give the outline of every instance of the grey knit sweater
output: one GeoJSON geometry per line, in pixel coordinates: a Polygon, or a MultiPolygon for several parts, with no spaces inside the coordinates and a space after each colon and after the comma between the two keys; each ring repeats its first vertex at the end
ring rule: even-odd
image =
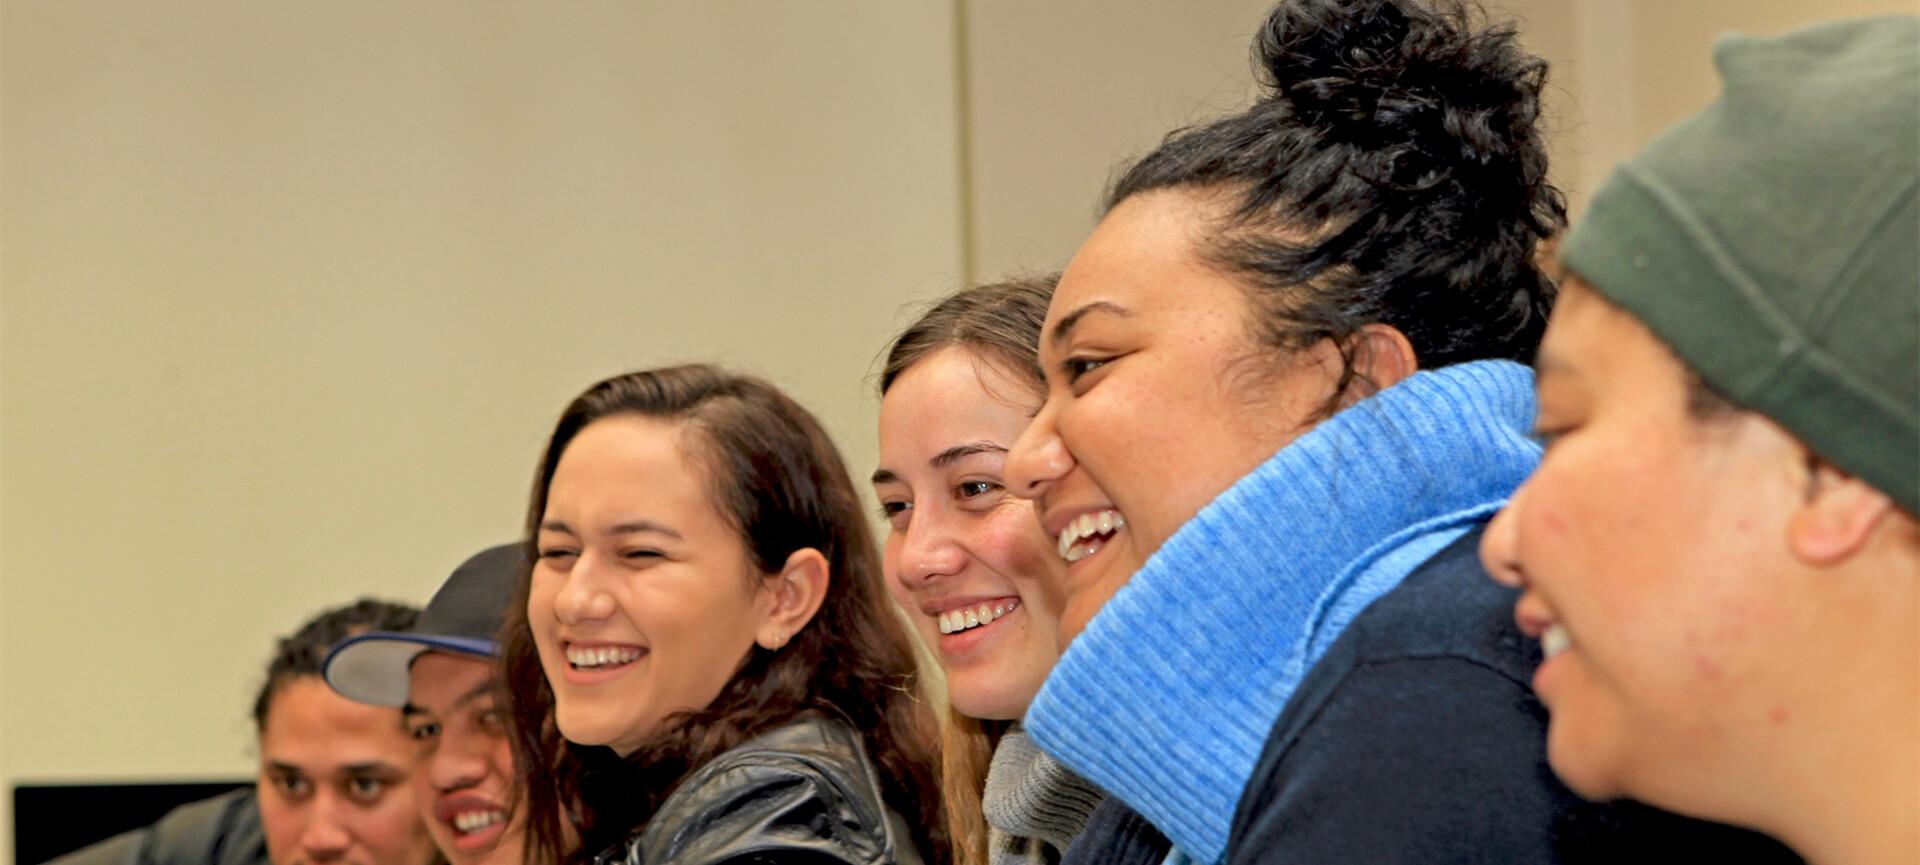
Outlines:
{"type": "Polygon", "coordinates": [[[1003,735],[991,759],[981,806],[988,823],[989,865],[1052,865],[1081,830],[1106,794],[1039,750],[1017,723],[1003,735]]]}

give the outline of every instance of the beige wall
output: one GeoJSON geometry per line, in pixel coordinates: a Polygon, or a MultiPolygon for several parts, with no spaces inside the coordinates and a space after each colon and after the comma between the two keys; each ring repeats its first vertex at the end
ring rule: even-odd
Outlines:
{"type": "MultiPolygon", "coordinates": [[[[870,361],[913,302],[973,278],[1060,267],[1089,229],[1109,171],[1177,126],[1241,106],[1250,91],[1247,41],[1267,0],[1129,0],[644,4],[608,0],[527,7],[458,3],[265,4],[234,0],[133,4],[88,0],[6,0],[0,11],[0,780],[206,777],[248,772],[246,703],[270,639],[318,607],[366,592],[419,601],[464,554],[514,533],[534,454],[554,412],[592,378],[635,366],[709,356],[768,373],[821,413],[861,474],[873,463],[870,361]]],[[[1768,33],[1821,17],[1910,8],[1875,0],[1499,0],[1552,63],[1555,173],[1580,202],[1616,160],[1713,95],[1708,43],[1723,29],[1768,33]]]]}
{"type": "Polygon", "coordinates": [[[0,182],[5,204],[0,230],[0,477],[4,749],[0,781],[229,776],[251,772],[247,707],[271,639],[318,608],[364,593],[421,601],[465,554],[515,534],[537,448],[563,402],[596,378],[632,367],[710,356],[769,374],[822,415],[861,471],[873,464],[868,367],[907,302],[949,290],[961,276],[953,12],[946,4],[847,2],[797,4],[574,2],[560,4],[9,1],[0,24],[0,182]]]}

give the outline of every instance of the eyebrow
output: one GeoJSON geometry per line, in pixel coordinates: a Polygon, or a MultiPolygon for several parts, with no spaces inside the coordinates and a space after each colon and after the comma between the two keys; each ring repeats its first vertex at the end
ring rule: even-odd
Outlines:
{"type": "Polygon", "coordinates": [[[1007,453],[1007,448],[990,441],[983,440],[957,445],[946,449],[933,457],[929,463],[936,468],[943,468],[969,456],[986,453],[1007,453]]]}
{"type": "MultiPolygon", "coordinates": [[[[604,534],[610,536],[639,533],[656,533],[678,540],[684,539],[680,533],[662,524],[646,520],[640,520],[617,524],[607,529],[604,534]]],[[[578,533],[561,520],[548,520],[540,524],[540,530],[557,532],[578,537],[578,533]]]]}
{"type": "Polygon", "coordinates": [[[382,761],[371,761],[351,764],[341,767],[342,772],[350,776],[395,776],[403,774],[400,768],[382,761]]]}
{"type": "Polygon", "coordinates": [[[1072,330],[1088,315],[1095,312],[1103,312],[1122,317],[1129,317],[1131,312],[1117,304],[1109,301],[1094,301],[1078,308],[1062,317],[1054,327],[1048,338],[1051,343],[1058,344],[1066,341],[1072,330]]]}
{"type": "MultiPolygon", "coordinates": [[[[947,448],[931,458],[930,465],[935,468],[944,468],[964,458],[984,453],[1006,453],[1008,448],[990,441],[982,440],[957,445],[947,448]]],[[[876,485],[897,482],[901,479],[891,470],[883,468],[875,471],[871,477],[871,482],[876,485]]]]}
{"type": "MultiPolygon", "coordinates": [[[[452,709],[457,710],[464,707],[485,696],[489,696],[494,686],[493,681],[489,680],[481,683],[460,696],[453,702],[452,709]]],[[[430,710],[407,701],[401,708],[403,716],[424,715],[433,715],[430,710]]]]}
{"type": "Polygon", "coordinates": [[[462,708],[486,696],[490,696],[494,688],[494,682],[490,679],[477,685],[454,701],[454,709],[462,708]]]}

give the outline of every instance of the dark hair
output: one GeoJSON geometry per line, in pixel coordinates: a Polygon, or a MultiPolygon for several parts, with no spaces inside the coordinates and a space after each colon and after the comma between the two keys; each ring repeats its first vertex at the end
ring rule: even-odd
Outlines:
{"type": "Polygon", "coordinates": [[[324,659],[334,646],[348,637],[369,631],[405,631],[411,629],[419,613],[418,608],[402,604],[363,598],[351,604],[326,610],[304,624],[291,635],[277,640],[275,654],[268,665],[265,680],[259,688],[252,710],[257,732],[264,731],[272,699],[282,687],[297,677],[322,675],[324,659]]]}
{"type": "Polygon", "coordinates": [[[879,773],[886,802],[916,830],[915,844],[933,854],[944,847],[939,833],[934,720],[925,700],[910,636],[885,595],[877,550],[861,503],[835,445],[813,416],[769,383],[706,365],[690,365],[617,375],[587,389],[564,409],[536,472],[527,518],[529,545],[545,512],[550,481],[563,452],[583,429],[603,418],[632,414],[682,423],[689,460],[706,470],[716,509],[736,530],[760,575],[778,573],[792,553],[804,548],[818,549],[831,569],[828,593],[814,618],[777,652],[756,645],[718,697],[705,709],[674,715],[651,741],[621,761],[604,750],[565,742],[553,722],[553,692],[544,675],[525,614],[531,579],[523,577],[502,636],[503,680],[509,692],[516,762],[528,796],[527,862],[561,862],[573,846],[563,817],[573,820],[584,854],[592,855],[644,823],[678,784],[701,765],[749,739],[811,714],[841,719],[861,735],[879,773]]]}
{"type": "MultiPolygon", "coordinates": [[[[964,289],[946,297],[925,312],[893,341],[887,351],[878,389],[883,397],[898,377],[924,358],[946,347],[957,346],[972,350],[1043,393],[1045,381],[1038,359],[1038,343],[1058,274],[1029,278],[1019,278],[964,289]]],[[[949,707],[941,737],[942,795],[947,832],[957,865],[987,865],[989,854],[982,796],[992,754],[1011,722],[977,719],[949,707]]]]}
{"type": "Polygon", "coordinates": [[[1112,183],[1105,208],[1152,190],[1183,189],[1220,197],[1219,222],[1199,251],[1208,264],[1248,282],[1261,342],[1289,350],[1333,339],[1346,357],[1339,393],[1357,381],[1350,338],[1364,325],[1383,322],[1405,333],[1424,368],[1494,357],[1531,362],[1556,290],[1534,259],[1535,247],[1565,224],[1565,200],[1547,178],[1547,156],[1539,124],[1547,63],[1521,50],[1513,26],[1483,24],[1477,10],[1458,0],[1289,0],[1271,10],[1253,46],[1264,95],[1245,112],[1176,132],[1112,183]]]}
{"type": "Polygon", "coordinates": [[[968,288],[951,294],[926,311],[889,345],[878,389],[883,396],[902,373],[928,355],[948,346],[964,346],[1004,365],[1008,371],[1044,389],[1045,384],[1038,358],[1038,342],[1051,298],[1059,279],[1058,273],[1036,277],[1018,278],[968,288]]]}

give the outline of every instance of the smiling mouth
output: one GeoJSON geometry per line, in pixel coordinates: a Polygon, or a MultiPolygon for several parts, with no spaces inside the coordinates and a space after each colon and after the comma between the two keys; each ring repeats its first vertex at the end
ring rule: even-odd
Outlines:
{"type": "Polygon", "coordinates": [[[504,822],[507,818],[506,811],[497,809],[483,809],[459,812],[449,821],[458,836],[466,836],[481,832],[491,827],[504,822]]]}
{"type": "Polygon", "coordinates": [[[1570,635],[1564,626],[1556,623],[1545,630],[1540,637],[1540,643],[1543,654],[1543,660],[1552,658],[1570,649],[1572,645],[1570,635]]]}
{"type": "Polygon", "coordinates": [[[1071,564],[1094,554],[1126,526],[1125,517],[1116,510],[1109,509],[1082,515],[1069,523],[1057,536],[1057,552],[1066,561],[1071,564]]]}
{"type": "Polygon", "coordinates": [[[646,654],[646,650],[635,646],[620,646],[590,647],[566,646],[565,657],[570,667],[575,670],[593,672],[612,670],[631,664],[646,654]]]}
{"type": "Polygon", "coordinates": [[[1015,598],[940,613],[935,617],[941,635],[951,635],[987,625],[1012,612],[1020,606],[1019,600],[1015,598]]]}

